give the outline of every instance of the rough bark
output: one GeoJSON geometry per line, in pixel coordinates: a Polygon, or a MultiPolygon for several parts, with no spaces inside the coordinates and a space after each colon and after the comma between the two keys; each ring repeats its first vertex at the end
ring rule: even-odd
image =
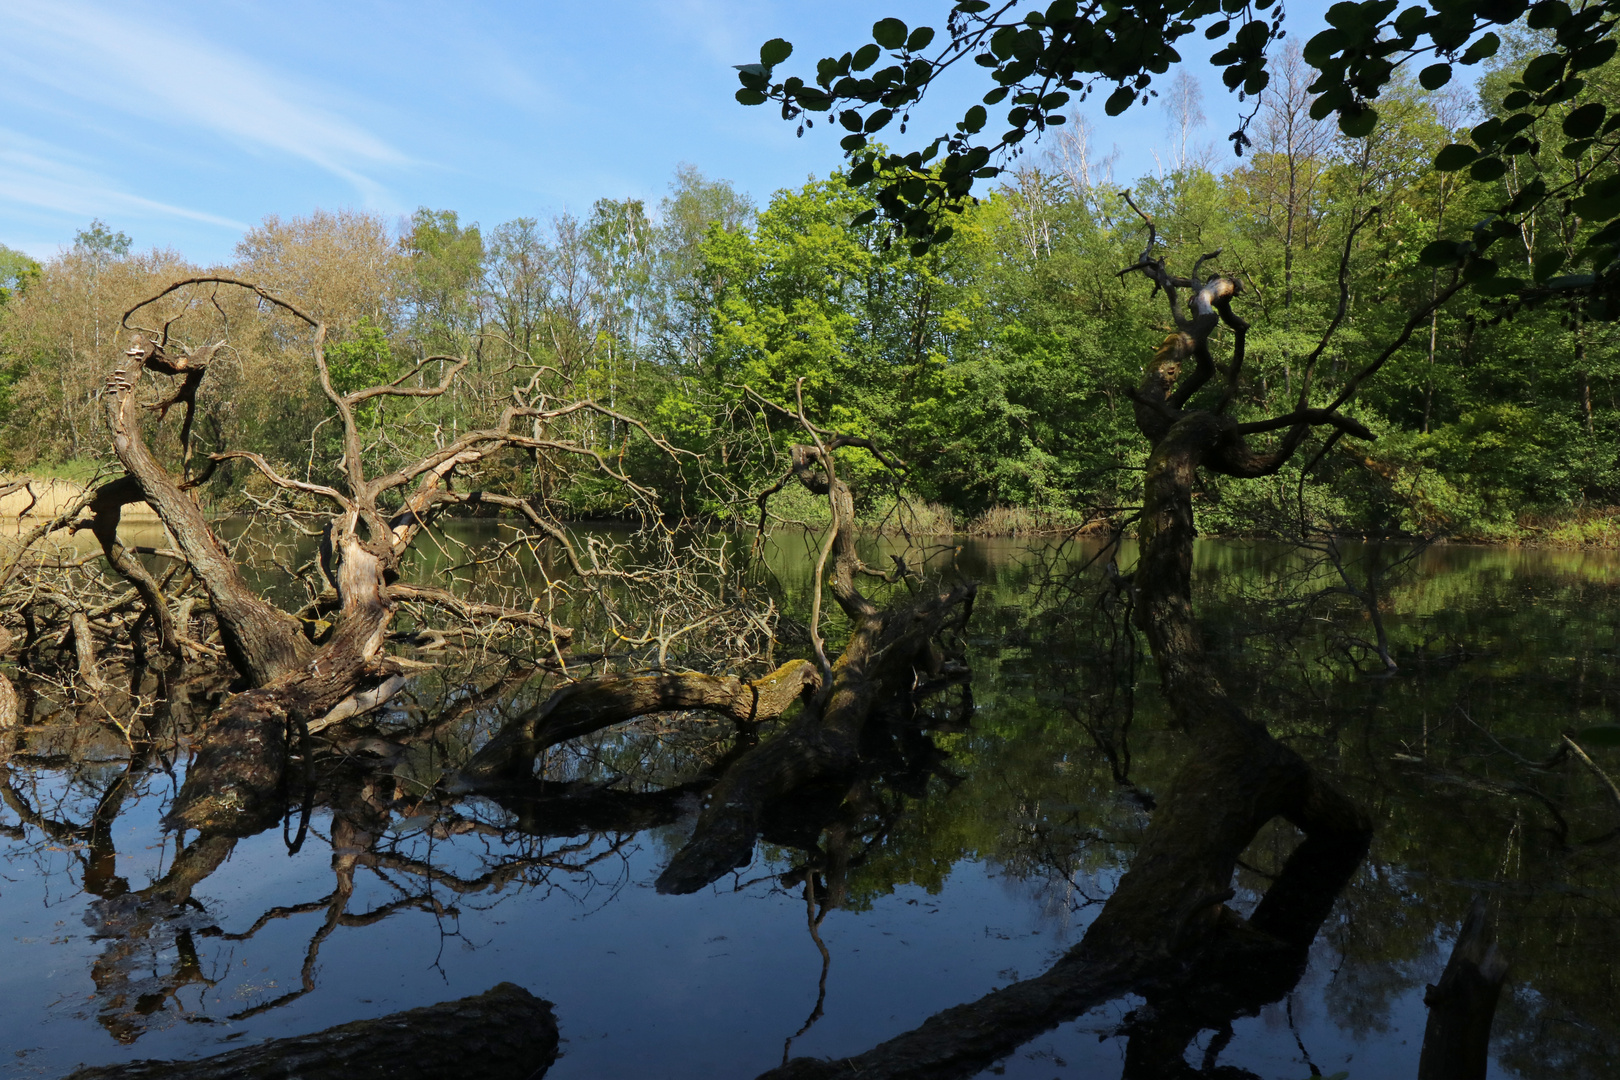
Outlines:
{"type": "Polygon", "coordinates": [[[1419,1080],[1482,1080],[1487,1075],[1489,1038],[1495,1010],[1509,966],[1488,934],[1485,903],[1476,897],[1462,927],[1439,983],[1428,986],[1423,1000],[1429,1009],[1418,1072],[1419,1080]]]}
{"type": "Polygon", "coordinates": [[[100,674],[97,655],[88,617],[84,611],[77,609],[71,612],[69,622],[74,648],[78,675],[81,681],[94,692],[99,693],[104,689],[105,683],[100,674]]]}
{"type": "Polygon", "coordinates": [[[289,734],[332,711],[350,697],[356,686],[367,681],[381,683],[401,673],[399,667],[386,659],[364,660],[341,648],[334,653],[330,646],[307,670],[294,672],[269,685],[231,697],[218,711],[208,738],[203,742],[167,817],[169,825],[202,830],[212,835],[245,836],[267,828],[285,809],[285,776],[289,734]]]}
{"type": "Polygon", "coordinates": [[[746,683],[733,676],[716,676],[693,673],[612,677],[569,684],[552,693],[544,702],[507,723],[445,786],[455,793],[526,780],[531,776],[536,756],[547,748],[618,723],[659,712],[698,710],[714,712],[738,723],[751,723],[776,718],[820,682],[814,664],[794,659],[758,680],[746,683]]]}
{"type": "Polygon", "coordinates": [[[311,1035],[276,1040],[194,1061],[141,1061],[76,1071],[64,1080],[309,1080],[436,1080],[453,1076],[460,1080],[531,1080],[543,1076],[557,1056],[558,1031],[551,1005],[512,983],[502,983],[480,995],[337,1026],[311,1035]]]}
{"type": "Polygon", "coordinates": [[[243,675],[261,687],[303,666],[314,651],[294,618],[264,601],[252,590],[208,524],[198,503],[153,456],[139,431],[141,412],[134,390],[141,373],[163,353],[157,344],[137,336],[127,355],[133,378],[121,368],[109,381],[106,400],[115,453],[146,501],[167,527],[207,595],[219,625],[221,640],[231,661],[243,675]]]}
{"type": "Polygon", "coordinates": [[[19,716],[19,705],[16,693],[10,681],[4,674],[0,672],[0,731],[6,731],[16,726],[19,716]]]}

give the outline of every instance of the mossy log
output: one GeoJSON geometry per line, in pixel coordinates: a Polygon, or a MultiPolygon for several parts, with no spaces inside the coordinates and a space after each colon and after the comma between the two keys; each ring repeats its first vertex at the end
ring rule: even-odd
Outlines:
{"type": "Polygon", "coordinates": [[[660,712],[700,710],[714,712],[736,722],[749,723],[776,718],[821,681],[814,665],[805,660],[792,660],[762,678],[747,683],[735,677],[690,673],[608,677],[569,684],[557,690],[538,706],[507,723],[445,786],[454,794],[529,780],[537,754],[550,747],[613,725],[660,712]]]}

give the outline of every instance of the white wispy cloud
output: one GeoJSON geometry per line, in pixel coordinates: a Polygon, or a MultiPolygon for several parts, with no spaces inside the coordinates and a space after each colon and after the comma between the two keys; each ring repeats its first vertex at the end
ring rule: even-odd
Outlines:
{"type": "Polygon", "coordinates": [[[111,184],[92,169],[73,163],[76,156],[69,151],[0,127],[0,201],[81,217],[103,216],[122,211],[138,215],[178,218],[240,230],[248,228],[243,223],[223,216],[147,198],[111,184]]]}
{"type": "Polygon", "coordinates": [[[395,168],[412,163],[408,155],[320,102],[331,89],[304,85],[290,73],[277,71],[233,49],[164,23],[153,24],[127,17],[129,9],[60,0],[34,4],[25,0],[0,6],[0,55],[9,78],[51,88],[56,93],[83,101],[99,111],[111,111],[169,124],[199,128],[251,150],[301,159],[347,181],[368,202],[386,201],[383,185],[369,174],[376,167],[395,168]]]}

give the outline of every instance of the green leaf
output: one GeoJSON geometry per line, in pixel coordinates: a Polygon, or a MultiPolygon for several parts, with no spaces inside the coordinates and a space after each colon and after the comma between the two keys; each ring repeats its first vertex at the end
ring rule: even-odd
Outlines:
{"type": "Polygon", "coordinates": [[[1476,160],[1480,154],[1474,147],[1463,144],[1451,144],[1442,149],[1434,158],[1434,166],[1437,171],[1446,172],[1454,172],[1466,167],[1476,160]]]}
{"type": "Polygon", "coordinates": [[[1578,140],[1567,143],[1560,148],[1560,155],[1567,160],[1575,160],[1585,153],[1592,145],[1592,140],[1578,140]]]}
{"type": "Polygon", "coordinates": [[[1419,73],[1419,82],[1425,89],[1434,90],[1446,85],[1451,79],[1452,69],[1450,63],[1438,63],[1426,67],[1419,73]]]}
{"type": "Polygon", "coordinates": [[[855,52],[851,66],[854,71],[863,71],[871,67],[881,56],[882,50],[877,44],[869,44],[863,46],[855,52]]]}
{"type": "Polygon", "coordinates": [[[1217,39],[1223,36],[1227,33],[1230,26],[1230,20],[1221,20],[1206,28],[1205,33],[1206,39],[1213,40],[1217,39]]]}
{"type": "Polygon", "coordinates": [[[1325,14],[1325,20],[1330,26],[1353,30],[1360,30],[1365,26],[1363,5],[1349,0],[1341,0],[1341,2],[1333,4],[1325,14]]]}
{"type": "Polygon", "coordinates": [[[1620,725],[1598,725],[1584,728],[1572,733],[1572,738],[1584,747],[1594,747],[1611,748],[1620,747],[1620,725]]]}
{"type": "Polygon", "coordinates": [[[1542,54],[1533,59],[1525,66],[1522,77],[1523,84],[1530,90],[1540,92],[1545,91],[1554,85],[1562,74],[1565,60],[1562,54],[1554,52],[1542,54]]]}
{"type": "Polygon", "coordinates": [[[879,109],[867,117],[864,126],[864,132],[868,134],[881,130],[892,118],[892,111],[887,109],[879,109]]]}
{"type": "Polygon", "coordinates": [[[935,36],[935,32],[932,28],[924,26],[916,29],[911,32],[905,43],[906,51],[916,52],[926,48],[931,42],[935,36]]]}
{"type": "Polygon", "coordinates": [[[1378,119],[1378,113],[1371,105],[1356,103],[1340,111],[1339,120],[1339,127],[1344,134],[1353,138],[1360,138],[1369,135],[1375,129],[1378,119]]]}
{"type": "Polygon", "coordinates": [[[1542,0],[1530,7],[1527,18],[1527,25],[1533,29],[1545,29],[1554,28],[1571,18],[1571,9],[1561,0],[1542,0]]]}
{"type": "Polygon", "coordinates": [[[1530,104],[1534,98],[1528,91],[1518,90],[1510,93],[1503,99],[1502,107],[1507,110],[1515,110],[1522,109],[1530,104]]]}
{"type": "Polygon", "coordinates": [[[792,44],[781,38],[774,38],[764,44],[760,50],[761,63],[767,67],[771,67],[789,58],[793,50],[792,44]]]}
{"type": "Polygon", "coordinates": [[[1462,273],[1463,280],[1470,283],[1477,283],[1493,277],[1497,274],[1499,267],[1495,260],[1488,258],[1475,258],[1467,263],[1462,273]]]}
{"type": "Polygon", "coordinates": [[[1606,107],[1600,103],[1594,102],[1576,108],[1565,119],[1562,126],[1564,134],[1573,139],[1586,139],[1596,134],[1602,125],[1606,115],[1606,107]]]}
{"type": "Polygon", "coordinates": [[[892,50],[901,48],[905,43],[908,29],[905,23],[897,18],[890,17],[881,20],[874,24],[872,30],[873,40],[881,47],[892,50]]]}
{"type": "Polygon", "coordinates": [[[1553,250],[1544,253],[1536,258],[1534,263],[1533,276],[1537,282],[1544,282],[1553,276],[1565,263],[1567,256],[1564,251],[1553,250]]]}
{"type": "Polygon", "coordinates": [[[1620,195],[1603,196],[1589,194],[1573,199],[1572,208],[1577,215],[1589,222],[1604,221],[1620,216],[1620,195]]]}
{"type": "Polygon", "coordinates": [[[870,208],[852,217],[850,224],[853,227],[859,227],[869,224],[875,220],[878,214],[878,208],[870,208]]]}
{"type": "Polygon", "coordinates": [[[1105,102],[1105,113],[1110,116],[1118,115],[1127,109],[1133,102],[1136,96],[1135,90],[1127,86],[1115,89],[1105,102]]]}
{"type": "Polygon", "coordinates": [[[1319,33],[1311,38],[1302,51],[1302,57],[1308,63],[1319,68],[1324,66],[1333,55],[1345,47],[1346,39],[1344,33],[1336,29],[1329,29],[1319,33]]]}
{"type": "Polygon", "coordinates": [[[1494,276],[1483,280],[1475,282],[1472,287],[1476,293],[1489,297],[1499,297],[1518,292],[1525,287],[1525,282],[1521,279],[1509,276],[1494,276]]]}
{"type": "Polygon", "coordinates": [[[867,145],[867,140],[863,133],[854,133],[843,138],[840,142],[840,147],[847,152],[852,152],[863,148],[867,145]]]}
{"type": "Polygon", "coordinates": [[[842,111],[839,117],[839,122],[847,131],[860,132],[863,126],[863,120],[859,113],[853,109],[842,111]]]}
{"type": "Polygon", "coordinates": [[[1573,54],[1570,67],[1575,71],[1582,71],[1601,66],[1614,56],[1620,45],[1611,37],[1581,49],[1573,54]]]}
{"type": "Polygon", "coordinates": [[[762,104],[768,100],[767,95],[760,91],[748,88],[738,89],[734,97],[740,103],[747,106],[754,106],[762,104]]]}
{"type": "Polygon", "coordinates": [[[964,117],[963,126],[968,133],[976,133],[982,129],[987,119],[987,113],[983,105],[975,105],[968,110],[964,117]]]}
{"type": "Polygon", "coordinates": [[[1419,264],[1436,268],[1450,266],[1456,263],[1461,253],[1461,245],[1454,241],[1438,240],[1427,244],[1419,253],[1419,264]]]}
{"type": "Polygon", "coordinates": [[[1460,58],[1460,62],[1465,65],[1473,65],[1484,59],[1494,56],[1500,47],[1500,37],[1494,33],[1486,33],[1469,47],[1460,58]]]}
{"type": "Polygon", "coordinates": [[[1483,157],[1473,163],[1469,171],[1472,179],[1482,182],[1488,182],[1499,178],[1507,172],[1507,165],[1498,157],[1483,157]]]}

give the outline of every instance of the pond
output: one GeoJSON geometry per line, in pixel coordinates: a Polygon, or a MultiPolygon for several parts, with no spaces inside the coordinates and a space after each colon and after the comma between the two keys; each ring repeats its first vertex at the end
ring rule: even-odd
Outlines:
{"type": "MultiPolygon", "coordinates": [[[[918,1025],[933,1013],[1044,971],[1079,939],[1131,859],[1152,807],[1185,756],[1144,654],[1100,692],[1093,607],[1054,599],[1053,574],[1083,565],[1093,548],[966,540],[936,555],[983,584],[965,640],[972,680],[948,690],[849,787],[770,821],[752,863],[692,896],[659,895],[652,884],[694,824],[702,774],[727,747],[730,728],[692,717],[655,717],[564,746],[545,758],[536,790],[501,801],[434,795],[434,771],[487,736],[499,705],[456,708],[429,749],[403,754],[383,736],[349,743],[302,812],[201,862],[184,904],[148,904],[141,891],[176,870],[180,837],[161,821],[185,774],[185,743],[137,746],[103,723],[15,731],[1,760],[0,981],[0,1075],[57,1078],[82,1065],[194,1057],[479,993],[506,979],[553,1003],[563,1043],[549,1077],[754,1077],[793,1056],[851,1056],[918,1025]]],[[[1620,1049],[1620,807],[1591,767],[1557,754],[1561,732],[1614,722],[1620,559],[1600,553],[1433,547],[1388,573],[1378,605],[1396,671],[1376,659],[1370,609],[1336,593],[1301,608],[1276,598],[1335,584],[1293,551],[1261,544],[1201,542],[1197,552],[1198,610],[1235,693],[1286,742],[1335,779],[1374,816],[1373,845],[1316,935],[1298,983],[1275,1000],[1212,1019],[1184,1047],[1189,1075],[1415,1077],[1427,984],[1436,981],[1470,901],[1483,897],[1512,971],[1494,1023],[1492,1076],[1610,1076],[1620,1049]]],[[[1122,1075],[1143,1002],[1129,996],[1070,1019],[991,1066],[986,1075],[1039,1079],[1122,1075]]],[[[1274,824],[1245,853],[1232,906],[1253,905],[1298,838],[1290,826],[1274,824]]],[[[804,595],[808,549],[784,543],[774,555],[788,595],[804,595]]],[[[1620,753],[1593,748],[1595,765],[1620,776],[1620,753]]],[[[1390,565],[1403,553],[1356,550],[1390,565]]]]}

